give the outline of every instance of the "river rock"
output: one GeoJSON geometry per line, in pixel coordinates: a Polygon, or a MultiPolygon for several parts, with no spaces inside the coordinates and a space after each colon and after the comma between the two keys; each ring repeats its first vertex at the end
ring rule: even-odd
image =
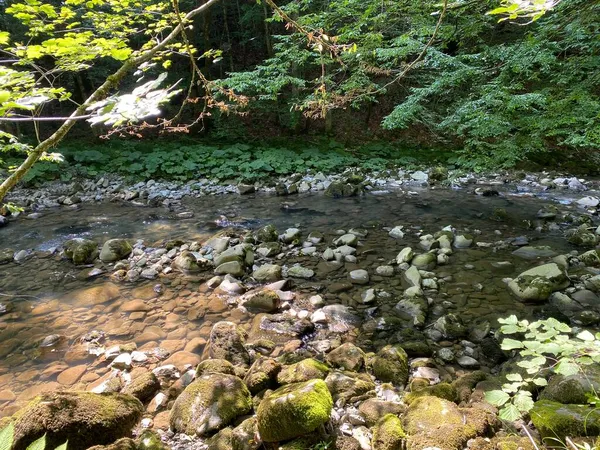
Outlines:
{"type": "Polygon", "coordinates": [[[215,373],[210,373],[201,376],[185,388],[183,392],[176,400],[171,411],[169,420],[171,429],[177,432],[201,436],[220,429],[232,422],[235,418],[249,413],[252,408],[252,400],[250,392],[242,380],[235,376],[215,373]]]}
{"type": "Polygon", "coordinates": [[[330,331],[341,333],[349,331],[359,326],[361,322],[361,319],[353,308],[339,304],[325,305],[322,310],[326,317],[330,331]]]}
{"type": "Polygon", "coordinates": [[[324,195],[330,197],[337,198],[354,196],[358,195],[360,187],[356,185],[348,183],[338,182],[332,182],[325,190],[324,195]]]}
{"type": "Polygon", "coordinates": [[[271,282],[276,281],[281,279],[281,266],[274,264],[265,264],[255,269],[252,275],[255,280],[259,282],[271,282]]]}
{"type": "Polygon", "coordinates": [[[547,385],[539,396],[539,400],[549,400],[566,404],[586,404],[590,395],[596,395],[600,388],[600,369],[592,365],[588,366],[583,366],[583,370],[576,374],[568,376],[557,374],[552,376],[547,385]]]}
{"type": "Polygon", "coordinates": [[[355,247],[358,242],[358,237],[357,235],[348,233],[349,234],[345,234],[334,240],[334,244],[337,247],[344,245],[352,246],[355,247]]]}
{"type": "Polygon", "coordinates": [[[205,263],[200,263],[196,257],[193,252],[184,251],[178,256],[177,256],[173,262],[173,267],[185,273],[192,273],[199,272],[209,264],[205,263]]]}
{"type": "Polygon", "coordinates": [[[248,365],[250,361],[250,357],[245,347],[245,336],[243,330],[232,322],[222,321],[216,323],[213,327],[210,334],[208,346],[207,345],[209,358],[220,359],[224,359],[236,365],[248,365]]]}
{"type": "Polygon", "coordinates": [[[230,248],[217,255],[214,259],[214,263],[215,267],[219,267],[223,264],[230,262],[238,262],[242,266],[248,266],[252,265],[254,261],[254,257],[253,253],[249,244],[239,244],[235,246],[230,248]]]}
{"type": "Polygon", "coordinates": [[[329,420],[333,404],[333,400],[327,386],[323,380],[312,380],[302,383],[294,383],[280,388],[265,397],[258,406],[257,415],[258,430],[264,442],[277,442],[291,439],[312,432],[329,420]]]}
{"type": "Polygon", "coordinates": [[[427,300],[422,296],[413,296],[415,297],[405,298],[401,300],[395,305],[395,309],[401,313],[411,318],[412,324],[416,327],[420,327],[424,326],[429,306],[427,300]]]}
{"type": "Polygon", "coordinates": [[[48,448],[55,448],[69,440],[69,450],[84,450],[94,445],[106,445],[128,435],[141,417],[144,408],[139,400],[131,396],[113,393],[97,394],[89,392],[70,391],[41,394],[12,416],[15,427],[13,450],[25,450],[29,444],[46,432],[46,444],[48,448]]]}
{"type": "Polygon", "coordinates": [[[401,346],[397,345],[387,345],[380,350],[372,360],[372,367],[373,373],[378,380],[385,382],[390,382],[399,385],[405,385],[408,380],[408,357],[405,350],[401,346]]]}
{"type": "Polygon", "coordinates": [[[327,355],[326,359],[329,364],[335,367],[340,367],[346,370],[356,372],[365,366],[365,353],[357,346],[351,343],[347,342],[336,348],[327,355]]]}
{"type": "Polygon", "coordinates": [[[408,282],[409,286],[413,286],[420,287],[421,285],[421,276],[418,269],[414,266],[410,266],[404,273],[404,279],[408,282]]]}
{"type": "Polygon", "coordinates": [[[389,233],[389,236],[395,239],[402,239],[404,236],[404,232],[402,231],[403,227],[403,226],[397,226],[391,229],[389,233]]]}
{"type": "Polygon", "coordinates": [[[272,358],[261,356],[254,362],[246,374],[244,380],[244,382],[252,394],[256,394],[266,389],[276,388],[277,384],[277,377],[282,367],[281,363],[272,358]]]}
{"type": "Polygon", "coordinates": [[[600,251],[596,250],[591,250],[584,253],[579,256],[579,260],[583,262],[586,266],[591,267],[600,267],[600,251]]]}
{"type": "Polygon", "coordinates": [[[596,197],[588,196],[584,197],[583,197],[576,202],[578,206],[587,207],[597,207],[600,203],[600,199],[596,197]]]}
{"type": "Polygon", "coordinates": [[[91,263],[95,260],[99,253],[97,243],[91,240],[80,238],[77,238],[66,241],[63,245],[65,255],[77,265],[91,263]]]}
{"type": "Polygon", "coordinates": [[[393,414],[387,414],[378,421],[373,428],[373,433],[372,446],[373,450],[397,450],[403,447],[406,437],[401,421],[397,415],[393,414]]]}
{"type": "Polygon", "coordinates": [[[396,260],[397,264],[410,263],[414,256],[414,252],[411,247],[406,247],[400,251],[396,258],[396,260]]]}
{"type": "Polygon", "coordinates": [[[123,239],[111,239],[106,241],[102,247],[99,257],[101,261],[106,262],[112,262],[121,260],[126,258],[130,255],[133,250],[133,248],[127,240],[123,239]]]}
{"type": "Polygon", "coordinates": [[[548,438],[557,439],[563,443],[566,437],[597,436],[600,434],[600,409],[584,405],[565,404],[556,402],[549,400],[538,400],[534,405],[530,412],[530,416],[532,421],[542,438],[548,438]]]}
{"type": "Polygon", "coordinates": [[[549,263],[528,270],[522,273],[508,284],[509,289],[521,300],[538,302],[547,300],[552,292],[560,290],[568,287],[570,283],[565,272],[555,263],[549,263]]]}
{"type": "Polygon", "coordinates": [[[521,258],[526,259],[535,259],[551,257],[556,256],[557,253],[549,246],[524,246],[512,252],[512,254],[521,258]]]}
{"type": "Polygon", "coordinates": [[[363,269],[356,269],[358,270],[354,270],[349,273],[349,277],[352,283],[357,284],[367,284],[369,281],[369,275],[367,271],[363,269]]]}
{"type": "Polygon", "coordinates": [[[348,371],[336,371],[330,373],[325,380],[325,382],[335,402],[343,404],[349,403],[354,403],[367,396],[372,396],[376,386],[370,375],[363,373],[359,373],[348,371]]]}
{"type": "Polygon", "coordinates": [[[264,257],[273,257],[281,252],[281,244],[278,242],[264,242],[259,245],[256,249],[256,253],[264,257]]]}
{"type": "Polygon", "coordinates": [[[315,273],[312,269],[310,269],[297,265],[295,265],[288,269],[287,274],[287,276],[294,278],[309,279],[313,277],[315,273]]]}
{"type": "Polygon", "coordinates": [[[276,311],[280,305],[280,299],[276,292],[268,289],[264,289],[259,291],[255,291],[244,295],[241,299],[241,303],[248,311],[255,312],[266,312],[268,313],[276,311]]]}
{"type": "Polygon", "coordinates": [[[283,367],[277,376],[277,382],[281,385],[308,381],[312,379],[323,379],[326,377],[330,370],[327,365],[312,358],[307,358],[297,363],[286,366],[283,367]]]}
{"type": "Polygon", "coordinates": [[[568,242],[574,245],[582,247],[593,247],[598,243],[599,237],[585,225],[582,225],[576,229],[568,230],[566,234],[568,242]]]}
{"type": "Polygon", "coordinates": [[[436,254],[432,253],[425,253],[414,256],[411,262],[412,266],[413,266],[420,270],[427,270],[427,271],[435,269],[437,262],[437,258],[436,254]]]}
{"type": "Polygon", "coordinates": [[[255,240],[260,243],[268,243],[277,241],[279,236],[277,230],[273,225],[269,224],[257,230],[254,234],[255,240]]]}
{"type": "Polygon", "coordinates": [[[137,398],[142,402],[146,402],[153,398],[156,393],[160,390],[160,382],[153,372],[148,371],[135,378],[123,389],[123,393],[137,398]]]}
{"type": "Polygon", "coordinates": [[[224,263],[217,266],[215,270],[215,274],[220,275],[224,275],[228,274],[236,277],[240,277],[245,274],[245,270],[243,264],[239,261],[230,261],[224,263]]]}

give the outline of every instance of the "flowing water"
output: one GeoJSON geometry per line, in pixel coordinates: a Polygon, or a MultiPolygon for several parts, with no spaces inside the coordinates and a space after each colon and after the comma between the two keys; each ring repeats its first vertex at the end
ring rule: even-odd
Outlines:
{"type": "MultiPolygon", "coordinates": [[[[119,237],[143,240],[148,247],[157,246],[170,238],[202,242],[227,225],[242,231],[273,223],[280,232],[291,226],[300,227],[304,236],[315,229],[325,234],[325,243],[318,246],[321,252],[340,229],[366,228],[369,232],[358,252],[358,262],[333,271],[318,257],[297,257],[294,261],[316,270],[316,280],[295,283],[294,289],[307,296],[321,291],[327,303],[342,303],[356,306],[356,300],[367,287],[385,290],[393,295],[389,305],[380,304],[378,310],[359,309],[365,319],[390,312],[393,298],[403,292],[399,275],[387,278],[372,275],[370,283],[339,294],[328,292],[328,285],[348,278],[348,271],[361,266],[373,274],[376,266],[389,263],[404,246],[418,247],[418,232],[434,233],[449,224],[461,231],[478,232],[477,241],[490,243],[525,235],[536,245],[549,245],[559,253],[571,250],[559,231],[536,232],[527,223],[537,224],[536,211],[556,200],[506,193],[498,197],[480,197],[463,191],[441,190],[422,190],[411,194],[400,192],[336,200],[315,194],[286,198],[264,195],[207,197],[185,200],[185,207],[195,215],[190,219],[180,219],[168,210],[111,203],[79,205],[76,209],[63,208],[43,211],[41,217],[34,219],[21,218],[0,230],[0,249],[34,249],[37,255],[20,264],[12,263],[0,267],[0,302],[7,311],[0,316],[0,415],[11,414],[23,401],[42,390],[62,387],[90,389],[108,377],[111,369],[103,359],[89,354],[80,338],[95,329],[106,334],[105,348],[120,343],[135,343],[140,350],[149,350],[160,346],[174,355],[173,363],[195,362],[194,355],[201,353],[213,323],[225,319],[248,325],[253,317],[243,310],[229,307],[226,300],[210,292],[199,278],[176,274],[145,282],[115,284],[109,280],[110,270],[91,280],[87,272],[50,251],[75,236],[99,241],[119,237]],[[402,240],[391,239],[384,228],[403,224],[406,235],[402,240]],[[50,334],[59,342],[47,347],[39,344],[50,334]]],[[[459,313],[466,322],[495,318],[512,313],[525,316],[536,314],[535,307],[521,303],[509,295],[502,278],[515,276],[535,263],[512,256],[515,246],[509,244],[495,248],[479,247],[455,251],[448,266],[438,266],[435,272],[439,279],[449,277],[432,300],[446,309],[459,313]],[[508,271],[496,271],[491,263],[507,260],[513,264],[508,271]]]]}

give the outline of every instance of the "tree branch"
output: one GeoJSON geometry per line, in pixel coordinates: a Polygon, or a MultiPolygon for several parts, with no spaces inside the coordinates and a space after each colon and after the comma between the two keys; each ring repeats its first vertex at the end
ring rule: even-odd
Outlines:
{"type": "Polygon", "coordinates": [[[65,137],[76,122],[77,118],[85,114],[87,108],[92,104],[105,98],[113,88],[117,86],[129,71],[150,60],[159,52],[165,49],[183,30],[186,22],[203,13],[220,0],[208,0],[207,2],[187,13],[184,17],[164,39],[149,49],[125,61],[120,68],[107,78],[104,83],[91,94],[64,122],[52,135],[37,145],[29,154],[23,163],[7,178],[0,185],[0,202],[2,202],[7,193],[18,183],[47,150],[56,145],[65,137]]]}

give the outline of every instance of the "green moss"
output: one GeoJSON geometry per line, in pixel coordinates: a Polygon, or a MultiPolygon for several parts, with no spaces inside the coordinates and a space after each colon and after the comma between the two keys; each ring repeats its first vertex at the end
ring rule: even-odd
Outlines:
{"type": "Polygon", "coordinates": [[[97,394],[89,392],[55,392],[41,395],[32,400],[29,404],[14,414],[11,419],[15,426],[14,450],[22,450],[45,433],[48,448],[53,448],[69,440],[69,448],[73,450],[85,449],[94,445],[103,445],[111,443],[120,438],[128,436],[134,426],[141,417],[143,410],[143,406],[140,401],[132,396],[112,393],[108,394],[97,394]]]}
{"type": "Polygon", "coordinates": [[[244,379],[245,383],[252,394],[255,394],[265,389],[276,387],[276,383],[277,375],[281,369],[281,364],[272,358],[262,357],[255,361],[248,371],[244,379]]]}
{"type": "Polygon", "coordinates": [[[252,407],[252,399],[250,393],[242,380],[235,376],[216,373],[209,373],[202,376],[188,386],[175,402],[171,411],[170,420],[170,425],[173,430],[191,435],[195,434],[202,435],[219,429],[229,424],[234,419],[251,411],[252,407]]]}
{"type": "Polygon", "coordinates": [[[325,381],[330,392],[337,403],[340,399],[344,403],[349,402],[353,403],[373,396],[375,389],[375,384],[369,375],[363,373],[334,371],[329,374],[325,381]]]}
{"type": "Polygon", "coordinates": [[[324,379],[330,371],[329,367],[323,363],[312,358],[308,358],[291,365],[283,367],[277,376],[277,382],[280,384],[287,384],[301,382],[316,379],[324,379]]]}
{"type": "Polygon", "coordinates": [[[376,378],[384,382],[390,382],[399,385],[405,385],[408,380],[408,357],[404,349],[399,345],[389,345],[382,348],[373,359],[372,364],[372,369],[376,378]]]}
{"type": "Polygon", "coordinates": [[[401,448],[402,444],[406,437],[400,419],[395,414],[387,414],[377,422],[373,429],[373,433],[372,446],[373,450],[395,450],[401,448]]]}
{"type": "Polygon", "coordinates": [[[311,380],[303,383],[294,383],[280,388],[265,397],[258,407],[257,416],[258,430],[264,442],[277,442],[292,439],[311,432],[329,420],[333,404],[333,400],[324,380],[311,380]]]}
{"type": "Polygon", "coordinates": [[[439,384],[418,389],[408,394],[403,398],[404,402],[410,405],[414,400],[420,397],[427,396],[432,396],[444,399],[453,402],[456,400],[457,394],[456,390],[451,384],[447,383],[439,383],[439,384]]]}
{"type": "Polygon", "coordinates": [[[403,404],[385,401],[373,398],[363,401],[359,406],[359,412],[364,418],[368,426],[374,426],[384,415],[391,414],[397,415],[404,412],[406,408],[403,404]]]}
{"type": "MultiPolygon", "coordinates": [[[[144,449],[138,449],[137,445],[136,445],[135,441],[129,438],[123,438],[118,440],[112,444],[108,445],[102,445],[90,447],[88,450],[146,450],[144,449]]],[[[71,446],[69,441],[68,447],[70,450],[71,446]]],[[[46,448],[51,448],[50,446],[46,448]]]]}
{"type": "Polygon", "coordinates": [[[196,377],[199,377],[205,374],[210,373],[219,373],[233,375],[235,374],[235,369],[233,365],[229,361],[222,359],[208,359],[201,362],[198,365],[196,369],[196,377]]]}
{"type": "Polygon", "coordinates": [[[77,265],[92,263],[99,254],[98,245],[96,242],[90,240],[79,238],[75,238],[64,243],[64,253],[69,258],[77,265]]]}
{"type": "Polygon", "coordinates": [[[283,444],[278,447],[278,450],[307,450],[319,442],[318,436],[304,436],[283,444]]]}
{"type": "Polygon", "coordinates": [[[452,382],[452,385],[455,389],[457,393],[457,400],[459,403],[468,402],[469,399],[473,390],[477,384],[477,383],[486,379],[488,375],[482,371],[474,371],[452,382]]]}
{"type": "Polygon", "coordinates": [[[590,436],[598,436],[600,433],[600,410],[583,405],[569,405],[547,400],[538,400],[530,412],[531,419],[542,438],[557,438],[564,441],[565,437],[590,436]]]}
{"type": "Polygon", "coordinates": [[[151,399],[160,388],[160,383],[156,376],[151,372],[146,372],[133,380],[130,384],[125,387],[122,393],[131,395],[139,399],[140,401],[145,402],[151,399]]]}

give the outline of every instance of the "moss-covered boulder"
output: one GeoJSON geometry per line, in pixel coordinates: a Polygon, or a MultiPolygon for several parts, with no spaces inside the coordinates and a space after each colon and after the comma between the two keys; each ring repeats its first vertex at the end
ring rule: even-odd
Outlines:
{"type": "Polygon", "coordinates": [[[568,242],[574,245],[582,247],[594,247],[598,243],[599,237],[594,234],[593,230],[589,229],[587,224],[584,224],[575,229],[567,230],[566,234],[568,242]]]}
{"type": "Polygon", "coordinates": [[[188,251],[184,251],[175,258],[172,264],[173,268],[187,274],[199,272],[203,270],[208,268],[210,264],[208,260],[200,259],[196,258],[194,253],[188,251]]]}
{"type": "Polygon", "coordinates": [[[329,420],[333,404],[333,400],[327,386],[323,380],[311,380],[303,383],[295,383],[281,387],[264,398],[258,407],[257,416],[258,430],[263,441],[268,442],[278,442],[293,439],[313,431],[329,420]]]}
{"type": "Polygon", "coordinates": [[[254,291],[243,295],[240,299],[241,305],[251,312],[256,313],[267,312],[265,313],[275,312],[279,307],[281,302],[277,293],[268,289],[263,289],[258,291],[254,291]]]}
{"type": "Polygon", "coordinates": [[[399,385],[405,385],[408,380],[408,357],[404,349],[399,344],[384,346],[372,360],[372,367],[373,373],[378,380],[385,382],[390,382],[399,385]]]}
{"type": "Polygon", "coordinates": [[[454,403],[437,397],[425,396],[413,401],[404,417],[403,424],[405,429],[409,436],[408,445],[409,450],[420,450],[427,447],[436,447],[442,450],[462,450],[469,439],[485,435],[496,425],[496,417],[494,413],[482,405],[474,405],[470,408],[460,408],[454,403]]]}
{"type": "Polygon", "coordinates": [[[257,431],[256,418],[252,417],[245,420],[235,428],[229,427],[225,428],[220,431],[207,442],[208,446],[208,450],[256,450],[262,446],[262,442],[257,439],[257,431]]]}
{"type": "Polygon", "coordinates": [[[196,377],[199,377],[205,374],[210,373],[218,373],[231,375],[235,375],[235,367],[229,361],[222,359],[208,359],[199,363],[196,369],[196,377]]]}
{"type": "Polygon", "coordinates": [[[111,239],[106,241],[102,247],[99,257],[101,261],[106,262],[112,262],[121,260],[126,258],[130,255],[133,250],[133,248],[127,240],[123,239],[111,239]]]}
{"type": "Polygon", "coordinates": [[[553,292],[568,287],[570,283],[564,269],[560,267],[555,263],[549,263],[528,270],[522,273],[507,285],[513,294],[523,301],[540,302],[547,300],[553,292]]]}
{"type": "Polygon", "coordinates": [[[137,445],[136,450],[170,450],[162,441],[160,436],[153,430],[144,430],[137,440],[137,445]]]}
{"type": "Polygon", "coordinates": [[[584,405],[578,405],[564,404],[548,400],[539,400],[534,405],[530,412],[530,416],[532,421],[542,438],[556,438],[564,442],[565,437],[594,436],[600,435],[600,409],[584,405]]]}
{"type": "Polygon", "coordinates": [[[455,380],[451,383],[456,391],[457,395],[457,403],[468,403],[473,391],[479,382],[486,380],[489,376],[485,372],[478,370],[465,375],[455,380]]]}
{"type": "Polygon", "coordinates": [[[348,183],[338,182],[340,181],[334,181],[325,189],[324,195],[329,197],[336,198],[355,196],[360,192],[360,186],[348,183]]]}
{"type": "Polygon", "coordinates": [[[14,423],[15,430],[13,450],[24,450],[31,443],[45,434],[48,448],[54,448],[69,440],[69,450],[83,450],[95,445],[106,445],[129,435],[143,414],[143,406],[139,400],[131,396],[113,393],[100,394],[73,391],[69,392],[56,392],[39,395],[23,408],[15,413],[10,420],[14,423]]]}
{"type": "Polygon", "coordinates": [[[273,358],[263,357],[259,357],[252,365],[245,376],[244,381],[251,393],[256,394],[266,389],[276,387],[277,383],[277,376],[281,369],[282,365],[273,358]]]}
{"type": "Polygon", "coordinates": [[[457,391],[451,384],[447,383],[440,383],[435,385],[423,387],[416,390],[408,394],[403,398],[404,402],[410,405],[415,399],[425,396],[432,396],[444,399],[453,402],[457,399],[457,391]]]}
{"type": "Polygon", "coordinates": [[[261,228],[255,232],[254,237],[257,243],[276,242],[279,235],[277,229],[273,225],[269,224],[261,228]]]}
{"type": "Polygon", "coordinates": [[[224,359],[235,365],[249,365],[250,357],[245,347],[245,332],[233,322],[222,321],[216,323],[213,327],[211,331],[207,348],[209,357],[215,359],[224,359]]]}
{"type": "Polygon", "coordinates": [[[277,376],[277,382],[280,384],[287,384],[307,381],[314,379],[325,379],[330,370],[327,365],[312,358],[307,358],[297,363],[282,367],[277,376]]]}
{"type": "Polygon", "coordinates": [[[131,395],[137,398],[142,402],[146,402],[152,398],[160,388],[160,383],[155,374],[149,371],[142,374],[134,379],[124,388],[123,393],[131,395]]]}
{"type": "Polygon", "coordinates": [[[91,240],[80,238],[77,238],[66,241],[63,245],[64,249],[64,254],[76,264],[76,265],[92,263],[97,257],[99,253],[97,243],[91,240]]]}
{"type": "MultiPolygon", "coordinates": [[[[139,449],[138,446],[134,440],[130,438],[122,438],[111,444],[107,445],[99,445],[91,447],[86,450],[147,450],[145,449],[139,449]]],[[[67,447],[70,449],[70,445],[67,447]]]]}
{"type": "Polygon", "coordinates": [[[539,396],[539,399],[549,400],[561,403],[570,404],[587,404],[589,396],[600,392],[600,368],[593,365],[591,366],[584,366],[583,372],[568,376],[564,376],[559,374],[552,376],[547,385],[539,396]]]}
{"type": "Polygon", "coordinates": [[[340,400],[344,403],[349,402],[355,402],[369,397],[375,394],[375,384],[369,375],[364,373],[334,371],[329,374],[325,380],[328,388],[336,402],[340,400]]]}
{"type": "Polygon", "coordinates": [[[359,411],[368,426],[373,426],[383,417],[388,414],[398,415],[404,412],[406,408],[406,406],[400,403],[381,400],[374,398],[370,398],[360,403],[359,407],[359,411]]]}
{"type": "Polygon", "coordinates": [[[378,421],[373,428],[372,450],[400,450],[406,437],[406,435],[403,429],[401,420],[395,414],[387,414],[378,421]]]}
{"type": "Polygon", "coordinates": [[[203,435],[220,429],[226,426],[239,416],[249,413],[252,408],[252,399],[249,391],[241,379],[235,376],[215,373],[210,373],[200,377],[189,385],[177,399],[174,404],[170,414],[170,425],[172,430],[192,435],[203,435]]]}
{"type": "Polygon", "coordinates": [[[349,371],[359,371],[365,366],[365,353],[355,345],[351,343],[345,343],[330,352],[327,356],[326,359],[329,364],[335,367],[340,367],[349,371]]]}

